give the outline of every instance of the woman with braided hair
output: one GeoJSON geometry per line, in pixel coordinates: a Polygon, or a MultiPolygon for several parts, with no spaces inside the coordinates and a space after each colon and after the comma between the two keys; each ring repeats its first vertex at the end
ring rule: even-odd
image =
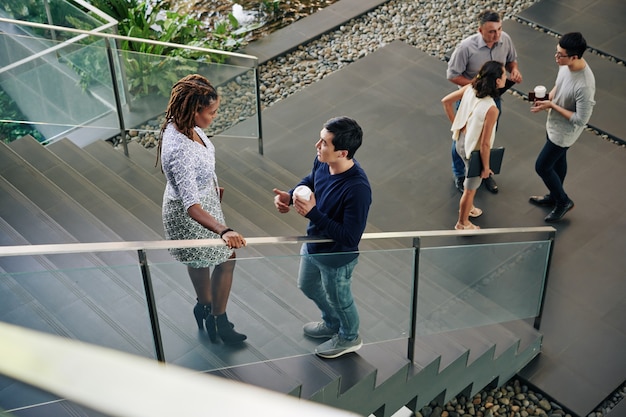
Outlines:
{"type": "Polygon", "coordinates": [[[246,242],[243,236],[226,225],[221,207],[220,192],[215,171],[215,148],[203,130],[208,127],[217,115],[220,99],[216,90],[206,78],[194,73],[181,79],[173,86],[160,136],[158,153],[167,182],[164,194],[162,212],[166,239],[176,240],[195,239],[222,239],[226,246],[183,248],[171,248],[170,252],[174,258],[186,265],[197,296],[197,303],[193,310],[199,329],[205,326],[211,341],[215,343],[218,335],[226,344],[242,342],[248,337],[235,331],[226,314],[226,307],[232,284],[235,261],[235,249],[245,246],[246,242]]]}
{"type": "Polygon", "coordinates": [[[500,95],[500,89],[505,86],[507,77],[504,64],[496,61],[487,61],[481,68],[471,83],[447,95],[441,100],[447,116],[452,123],[451,131],[453,132],[452,138],[456,143],[456,151],[465,163],[465,175],[464,190],[460,202],[458,221],[455,226],[455,230],[480,229],[469,221],[469,217],[479,217],[483,211],[473,205],[475,194],[483,179],[488,178],[492,173],[489,164],[490,151],[495,138],[496,125],[499,113],[494,100],[500,95]],[[475,150],[480,150],[482,165],[482,171],[479,177],[467,178],[470,154],[475,150]],[[460,100],[460,105],[455,115],[453,107],[454,103],[460,100]]]}

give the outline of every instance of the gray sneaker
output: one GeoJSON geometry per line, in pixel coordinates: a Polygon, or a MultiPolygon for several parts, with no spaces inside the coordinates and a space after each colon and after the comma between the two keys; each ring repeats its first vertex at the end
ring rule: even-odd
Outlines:
{"type": "Polygon", "coordinates": [[[339,331],[327,327],[323,321],[318,322],[309,322],[303,326],[303,333],[307,336],[313,338],[330,338],[334,336],[339,331]]]}
{"type": "Polygon", "coordinates": [[[361,348],[363,344],[360,335],[355,340],[351,341],[341,338],[337,333],[329,340],[321,344],[315,349],[315,353],[322,358],[336,358],[347,353],[355,352],[361,348]]]}

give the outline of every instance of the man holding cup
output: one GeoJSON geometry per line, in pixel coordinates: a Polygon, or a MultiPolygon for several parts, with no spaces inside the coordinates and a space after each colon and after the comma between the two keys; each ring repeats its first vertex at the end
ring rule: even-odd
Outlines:
{"type": "Polygon", "coordinates": [[[319,339],[329,339],[314,350],[317,355],[324,358],[335,358],[350,352],[354,352],[362,347],[362,340],[359,334],[359,317],[351,290],[351,277],[358,260],[358,245],[365,228],[370,205],[372,201],[371,188],[367,177],[360,164],[352,158],[362,142],[362,130],[355,120],[346,117],[338,117],[326,121],[316,145],[317,154],[311,173],[300,181],[294,189],[288,192],[274,189],[274,203],[279,212],[288,213],[291,203],[298,213],[308,219],[307,236],[329,238],[334,241],[327,243],[306,243],[302,244],[298,286],[308,298],[314,301],[321,312],[322,321],[304,324],[303,331],[306,336],[319,339]]]}
{"type": "Polygon", "coordinates": [[[577,140],[591,117],[595,100],[595,79],[592,71],[587,63],[582,57],[587,47],[587,43],[580,32],[572,32],[561,36],[556,48],[555,59],[559,69],[555,85],[548,95],[547,99],[541,100],[536,98],[530,111],[536,113],[547,109],[546,135],[547,140],[536,161],[535,170],[549,190],[549,194],[542,196],[530,196],[530,202],[535,205],[553,207],[552,211],[545,217],[545,222],[555,222],[561,220],[564,215],[574,207],[574,203],[564,191],[563,184],[567,171],[567,151],[577,140]]]}
{"type": "MultiPolygon", "coordinates": [[[[499,14],[492,10],[485,10],[478,15],[478,32],[464,39],[455,49],[448,63],[447,72],[447,79],[461,87],[472,82],[473,78],[477,75],[483,64],[493,60],[501,62],[509,73],[506,85],[500,91],[500,95],[514,84],[522,82],[522,76],[518,68],[516,51],[510,36],[502,30],[502,22],[499,14]]],[[[457,154],[454,141],[452,147],[452,169],[455,180],[455,187],[463,194],[463,184],[465,177],[465,166],[463,161],[457,154]]],[[[498,187],[493,177],[490,176],[484,180],[485,187],[493,193],[498,193],[498,187]]],[[[494,99],[501,115],[501,98],[494,99]]]]}

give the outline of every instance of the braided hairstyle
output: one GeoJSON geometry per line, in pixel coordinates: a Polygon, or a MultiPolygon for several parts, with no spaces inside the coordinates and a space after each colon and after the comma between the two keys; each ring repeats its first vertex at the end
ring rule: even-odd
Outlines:
{"type": "Polygon", "coordinates": [[[500,92],[497,86],[496,82],[503,74],[505,70],[503,64],[497,61],[487,61],[481,68],[477,76],[473,79],[472,84],[478,98],[481,98],[489,96],[493,98],[500,96],[500,92]]]}
{"type": "Polygon", "coordinates": [[[170,97],[166,112],[164,121],[160,131],[158,149],[158,158],[160,158],[161,152],[161,146],[163,133],[169,123],[174,123],[177,129],[191,140],[193,140],[193,130],[196,125],[195,118],[196,114],[212,104],[219,99],[217,91],[207,78],[198,74],[190,74],[179,80],[172,88],[170,97]]]}

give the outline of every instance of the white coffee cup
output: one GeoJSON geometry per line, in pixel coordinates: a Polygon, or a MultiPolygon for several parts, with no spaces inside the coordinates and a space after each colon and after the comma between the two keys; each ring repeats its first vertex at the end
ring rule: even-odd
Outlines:
{"type": "Polygon", "coordinates": [[[293,194],[296,198],[308,201],[310,198],[312,193],[311,189],[304,185],[297,186],[294,190],[293,194]]]}
{"type": "Polygon", "coordinates": [[[538,100],[544,100],[546,95],[546,87],[541,85],[539,85],[534,88],[535,98],[538,100]]]}

